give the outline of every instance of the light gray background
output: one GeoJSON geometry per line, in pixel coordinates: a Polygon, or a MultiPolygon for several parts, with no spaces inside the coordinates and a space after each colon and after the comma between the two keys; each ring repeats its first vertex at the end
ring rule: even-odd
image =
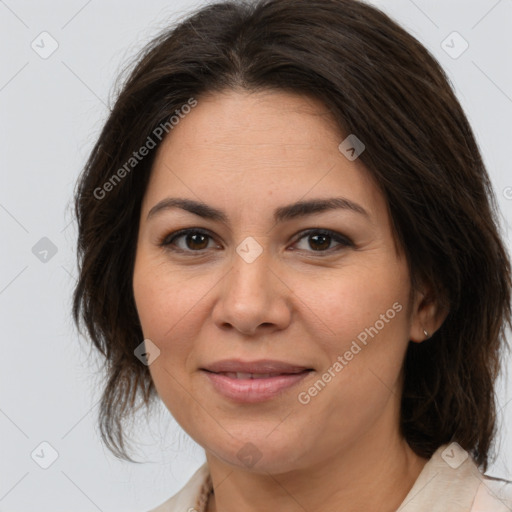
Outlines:
{"type": "MultiPolygon", "coordinates": [[[[100,381],[89,358],[86,342],[80,342],[71,322],[70,298],[75,279],[75,229],[70,204],[74,183],[105,119],[114,82],[121,66],[166,25],[199,3],[185,0],[147,2],[103,0],[46,1],[0,0],[0,225],[1,229],[0,304],[3,356],[0,362],[0,511],[146,511],[175,493],[204,461],[204,453],[172,420],[163,405],[149,424],[139,420],[140,457],[148,463],[136,465],[117,461],[101,444],[95,424],[100,381]],[[60,454],[48,469],[41,469],[30,454],[45,440],[60,454]],[[43,263],[31,250],[43,236],[51,240],[58,252],[43,263]],[[33,41],[47,52],[52,41],[37,36],[46,30],[60,46],[45,60],[30,47],[33,41]]],[[[507,235],[512,212],[512,177],[510,160],[512,107],[512,0],[481,0],[475,1],[380,0],[374,1],[426,45],[446,69],[474,129],[497,193],[507,235]],[[440,44],[455,30],[470,44],[457,59],[447,54],[440,44]]],[[[500,457],[488,473],[512,479],[512,387],[510,374],[500,385],[500,457]]],[[[452,36],[447,42],[455,53],[463,43],[452,36]]]]}

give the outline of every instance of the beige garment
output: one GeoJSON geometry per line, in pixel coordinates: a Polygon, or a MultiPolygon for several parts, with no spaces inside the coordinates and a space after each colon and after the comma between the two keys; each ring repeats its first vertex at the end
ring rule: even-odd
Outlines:
{"type": "MultiPolygon", "coordinates": [[[[396,512],[512,512],[512,483],[490,478],[481,474],[473,460],[455,442],[439,448],[427,463],[399,508],[396,512]]],[[[204,463],[194,474],[179,492],[149,512],[204,512],[212,486],[207,463],[204,463]]]]}

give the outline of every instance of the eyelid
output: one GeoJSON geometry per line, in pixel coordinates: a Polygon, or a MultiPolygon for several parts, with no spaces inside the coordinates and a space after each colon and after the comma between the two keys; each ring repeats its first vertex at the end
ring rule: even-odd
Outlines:
{"type": "MultiPolygon", "coordinates": [[[[342,247],[354,247],[355,245],[351,239],[345,235],[329,229],[325,228],[308,228],[296,234],[294,244],[295,244],[301,240],[305,237],[311,234],[320,234],[329,236],[342,247]]],[[[323,251],[315,251],[311,250],[306,252],[321,256],[323,252],[324,255],[332,254],[336,249],[331,248],[323,251]]]]}
{"type": "Polygon", "coordinates": [[[194,251],[192,250],[183,250],[175,246],[172,248],[174,241],[182,236],[186,235],[190,233],[201,234],[208,237],[214,241],[218,243],[215,236],[208,230],[203,228],[185,228],[166,234],[158,241],[158,245],[166,249],[171,250],[176,252],[189,253],[195,253],[199,254],[203,253],[206,249],[194,251]]]}

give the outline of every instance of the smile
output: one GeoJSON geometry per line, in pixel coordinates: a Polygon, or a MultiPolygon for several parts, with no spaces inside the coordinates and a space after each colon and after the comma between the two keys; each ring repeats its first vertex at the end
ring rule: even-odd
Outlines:
{"type": "Polygon", "coordinates": [[[266,401],[271,399],[301,382],[312,370],[305,370],[295,373],[256,373],[234,372],[224,372],[216,373],[205,370],[203,372],[207,377],[210,383],[217,392],[223,396],[233,401],[240,403],[256,403],[266,401]]]}

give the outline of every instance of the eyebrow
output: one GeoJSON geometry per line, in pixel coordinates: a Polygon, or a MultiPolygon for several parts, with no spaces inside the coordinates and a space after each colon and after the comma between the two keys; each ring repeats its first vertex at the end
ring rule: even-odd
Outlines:
{"type": "MultiPolygon", "coordinates": [[[[341,197],[336,198],[316,199],[305,201],[300,201],[292,204],[277,208],[274,212],[274,222],[281,222],[292,219],[330,210],[342,209],[363,215],[369,219],[370,217],[367,211],[360,205],[348,199],[341,197]]],[[[210,206],[202,202],[189,199],[179,198],[166,198],[159,202],[151,208],[147,216],[146,220],[148,220],[160,212],[175,208],[182,209],[206,219],[220,222],[227,223],[228,217],[223,211],[210,206]]]]}

